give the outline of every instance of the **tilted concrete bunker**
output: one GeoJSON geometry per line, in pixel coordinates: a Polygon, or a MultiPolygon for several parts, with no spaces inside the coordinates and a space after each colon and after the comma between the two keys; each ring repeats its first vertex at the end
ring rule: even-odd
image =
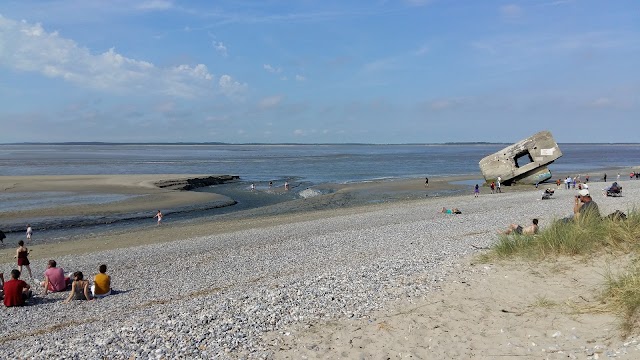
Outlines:
{"type": "Polygon", "coordinates": [[[484,177],[487,182],[495,181],[500,176],[503,184],[508,185],[513,183],[526,184],[535,184],[543,182],[551,178],[551,173],[546,166],[562,156],[560,149],[549,131],[542,131],[528,138],[522,140],[495,153],[484,158],[479,162],[480,168],[484,177]]]}

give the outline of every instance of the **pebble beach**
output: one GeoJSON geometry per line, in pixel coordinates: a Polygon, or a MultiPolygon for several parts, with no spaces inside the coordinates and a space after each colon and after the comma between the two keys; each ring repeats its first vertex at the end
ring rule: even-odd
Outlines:
{"type": "MultiPolygon", "coordinates": [[[[231,231],[219,231],[212,235],[180,238],[167,242],[56,257],[58,263],[66,272],[81,271],[91,279],[101,263],[108,265],[115,294],[96,301],[63,303],[68,293],[44,294],[36,285],[46,267],[46,256],[31,261],[35,280],[23,274],[22,279],[33,285],[35,296],[27,307],[1,309],[0,358],[149,359],[187,358],[192,359],[228,358],[269,359],[280,357],[281,338],[293,338],[300,327],[320,326],[331,321],[360,321],[375,313],[390,311],[392,303],[426,301],[462,273],[470,258],[498,240],[497,232],[514,222],[525,225],[535,216],[543,229],[552,221],[570,214],[575,190],[558,189],[550,200],[541,200],[542,189],[492,194],[485,187],[478,198],[468,195],[393,202],[323,213],[321,217],[309,214],[288,219],[286,213],[268,226],[252,227],[250,222],[231,231]],[[438,212],[442,207],[462,209],[461,215],[448,215],[438,212]]],[[[600,195],[605,183],[590,183],[590,189],[603,215],[618,209],[626,212],[638,206],[640,181],[623,181],[624,197],[611,198],[600,195]]],[[[14,262],[0,264],[6,278],[14,262]]],[[[129,242],[136,243],[144,235],[133,232],[129,242]]],[[[15,250],[6,247],[0,250],[5,256],[15,250]]],[[[326,354],[316,353],[315,358],[326,358],[326,354]]]]}

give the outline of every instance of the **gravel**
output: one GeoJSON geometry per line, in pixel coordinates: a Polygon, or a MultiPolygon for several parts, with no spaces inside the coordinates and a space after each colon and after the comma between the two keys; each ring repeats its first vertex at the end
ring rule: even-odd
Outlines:
{"type": "MultiPolygon", "coordinates": [[[[102,262],[108,265],[115,294],[96,301],[63,303],[67,293],[43,294],[39,288],[30,305],[22,308],[1,308],[0,358],[63,359],[110,359],[225,358],[270,359],[275,354],[261,336],[268,331],[284,331],[293,324],[348,317],[360,318],[394,300],[427,296],[444,282],[466,256],[479,252],[478,248],[490,246],[497,238],[496,232],[515,222],[525,225],[537,216],[543,229],[550,221],[570,214],[575,191],[557,190],[551,200],[540,200],[542,191],[510,192],[508,188],[501,194],[490,194],[485,189],[478,199],[471,195],[387,204],[362,213],[204,237],[55,259],[68,272],[80,270],[92,278],[102,262]],[[446,215],[438,212],[443,206],[461,208],[462,215],[446,215]]],[[[593,183],[590,188],[604,216],[617,208],[626,212],[633,207],[640,192],[640,182],[626,180],[622,198],[605,198],[596,191],[605,185],[593,183]]],[[[41,280],[47,261],[31,261],[36,280],[41,280]]],[[[5,276],[15,264],[0,264],[5,276]]]]}

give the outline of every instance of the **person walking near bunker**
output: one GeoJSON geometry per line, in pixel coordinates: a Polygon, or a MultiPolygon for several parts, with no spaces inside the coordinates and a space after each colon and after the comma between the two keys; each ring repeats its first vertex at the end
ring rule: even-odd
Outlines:
{"type": "Polygon", "coordinates": [[[474,196],[477,197],[479,196],[480,190],[479,191],[479,186],[477,183],[474,188],[474,196]]]}
{"type": "Polygon", "coordinates": [[[498,176],[496,184],[496,188],[498,193],[501,193],[501,178],[502,177],[498,176]]]}

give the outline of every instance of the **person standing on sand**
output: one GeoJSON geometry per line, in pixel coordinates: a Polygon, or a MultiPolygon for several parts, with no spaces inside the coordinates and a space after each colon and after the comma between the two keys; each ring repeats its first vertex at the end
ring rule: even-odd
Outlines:
{"type": "Polygon", "coordinates": [[[32,232],[33,232],[31,227],[30,224],[27,224],[26,235],[27,241],[30,241],[32,236],[32,232]]]}
{"type": "Polygon", "coordinates": [[[479,186],[477,183],[474,188],[474,196],[477,197],[479,196],[479,186]]]}
{"type": "Polygon", "coordinates": [[[289,190],[289,184],[286,180],[284,184],[284,189],[287,190],[289,190]]]}
{"type": "Polygon", "coordinates": [[[3,240],[7,237],[6,236],[0,229],[0,243],[4,244],[3,240]]]}
{"type": "Polygon", "coordinates": [[[428,177],[425,177],[425,187],[429,187],[429,181],[428,177]]]}
{"type": "Polygon", "coordinates": [[[491,189],[491,193],[494,194],[495,192],[495,182],[492,182],[490,186],[491,189]]]}
{"type": "Polygon", "coordinates": [[[157,210],[157,214],[153,217],[156,218],[157,218],[157,225],[161,225],[162,220],[163,216],[163,215],[160,210],[157,210]]]}
{"type": "Polygon", "coordinates": [[[29,250],[24,246],[24,241],[20,240],[18,243],[19,247],[17,248],[15,258],[17,258],[17,264],[20,268],[20,272],[22,273],[23,267],[24,266],[28,269],[29,275],[31,279],[33,279],[32,272],[30,268],[30,263],[28,259],[29,250]]]}
{"type": "Polygon", "coordinates": [[[498,176],[496,184],[497,192],[500,193],[501,193],[501,178],[502,177],[498,176]]]}

